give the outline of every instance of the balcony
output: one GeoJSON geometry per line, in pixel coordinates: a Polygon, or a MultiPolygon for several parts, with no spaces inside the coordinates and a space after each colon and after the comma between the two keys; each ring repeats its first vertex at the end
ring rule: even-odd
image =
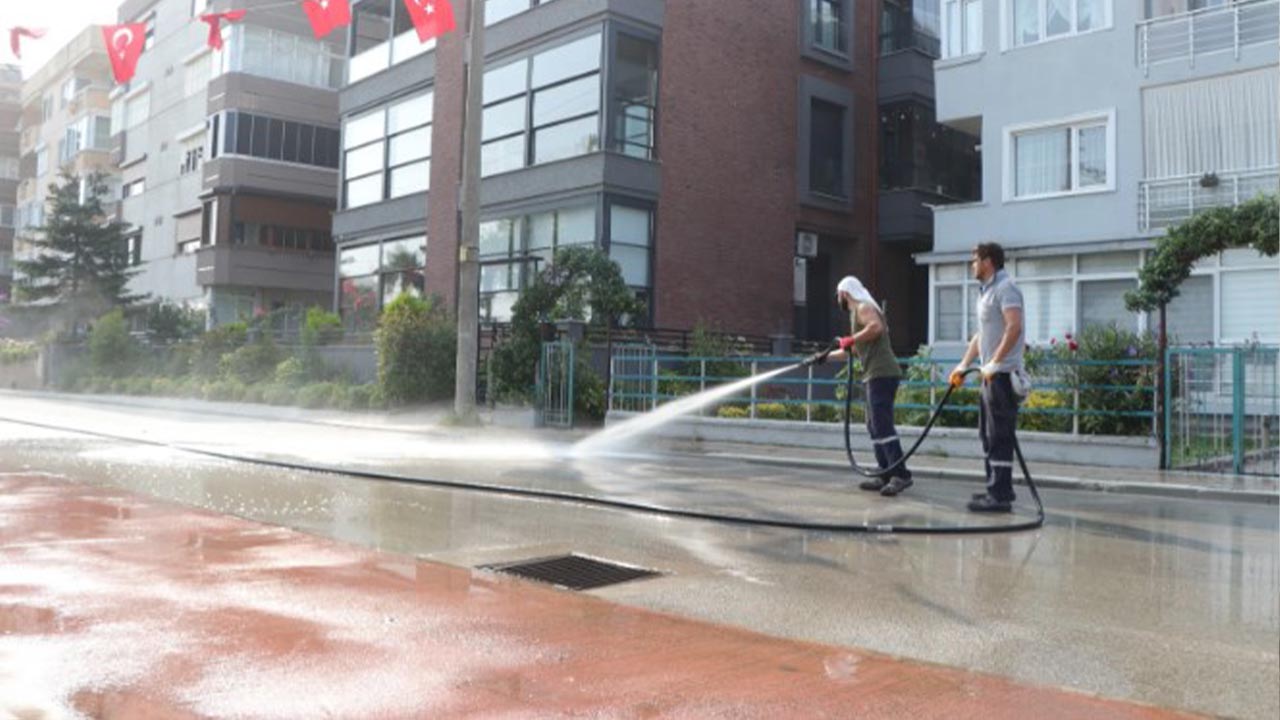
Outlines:
{"type": "Polygon", "coordinates": [[[1211,175],[1191,175],[1166,178],[1142,180],[1139,185],[1139,230],[1145,233],[1159,230],[1185,221],[1197,212],[1214,207],[1235,206],[1262,193],[1275,193],[1280,182],[1280,167],[1274,166],[1243,171],[1222,172],[1211,175]]]}
{"type": "Polygon", "coordinates": [[[1239,60],[1242,48],[1280,41],[1280,0],[1253,0],[1145,20],[1137,24],[1137,49],[1139,66],[1146,72],[1154,65],[1185,60],[1193,68],[1197,57],[1217,53],[1232,53],[1239,60]]]}
{"type": "Polygon", "coordinates": [[[202,247],[197,252],[197,282],[203,286],[225,286],[264,287],[317,292],[332,292],[334,278],[334,256],[333,252],[284,250],[243,245],[220,244],[202,247]]]}

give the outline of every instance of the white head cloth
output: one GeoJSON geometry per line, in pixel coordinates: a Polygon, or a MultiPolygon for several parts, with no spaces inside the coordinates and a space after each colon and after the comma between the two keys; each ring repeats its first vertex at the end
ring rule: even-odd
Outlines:
{"type": "Polygon", "coordinates": [[[843,278],[839,283],[837,287],[837,298],[840,292],[848,293],[856,302],[861,303],[868,304],[875,308],[878,312],[882,312],[879,306],[865,287],[856,277],[851,275],[843,278]]]}

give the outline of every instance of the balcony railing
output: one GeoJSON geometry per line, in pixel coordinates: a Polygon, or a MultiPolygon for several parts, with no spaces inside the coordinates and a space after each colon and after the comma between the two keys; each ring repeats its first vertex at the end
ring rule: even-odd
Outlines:
{"type": "Polygon", "coordinates": [[[1248,170],[1142,180],[1139,189],[1139,229],[1143,232],[1156,230],[1183,222],[1199,211],[1214,207],[1238,205],[1262,193],[1276,193],[1280,182],[1280,166],[1248,170]]]}
{"type": "Polygon", "coordinates": [[[1213,53],[1233,52],[1237,60],[1243,47],[1280,41],[1280,0],[1246,0],[1226,5],[1145,20],[1137,24],[1137,42],[1138,62],[1145,72],[1153,65],[1175,61],[1186,60],[1189,66],[1194,67],[1196,57],[1213,53]]]}

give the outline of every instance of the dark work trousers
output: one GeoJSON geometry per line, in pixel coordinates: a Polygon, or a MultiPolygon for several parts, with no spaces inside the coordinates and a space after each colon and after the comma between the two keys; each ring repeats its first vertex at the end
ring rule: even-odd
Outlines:
{"type": "Polygon", "coordinates": [[[983,449],[986,456],[987,493],[996,500],[1011,502],[1016,498],[1012,484],[1013,465],[1018,403],[1012,387],[1010,373],[1000,372],[982,384],[979,426],[983,449]]]}
{"type": "MultiPolygon", "coordinates": [[[[904,456],[894,422],[894,409],[896,392],[900,382],[899,378],[874,378],[865,382],[867,402],[867,427],[872,440],[876,459],[881,470],[895,464],[904,456]]],[[[910,479],[912,476],[904,464],[889,476],[910,479]]]]}

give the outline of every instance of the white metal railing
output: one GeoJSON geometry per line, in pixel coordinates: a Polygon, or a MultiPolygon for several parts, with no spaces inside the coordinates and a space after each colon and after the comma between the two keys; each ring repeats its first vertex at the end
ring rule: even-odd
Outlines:
{"type": "Polygon", "coordinates": [[[1238,205],[1262,193],[1276,193],[1280,187],[1280,165],[1263,168],[1142,180],[1139,185],[1139,229],[1144,232],[1170,226],[1186,220],[1199,211],[1213,207],[1238,205]]]}
{"type": "Polygon", "coordinates": [[[1280,41],[1280,0],[1242,0],[1230,4],[1144,20],[1137,24],[1137,52],[1139,65],[1146,73],[1152,65],[1185,59],[1193,68],[1197,56],[1222,52],[1232,52],[1238,60],[1242,47],[1280,41]]]}

